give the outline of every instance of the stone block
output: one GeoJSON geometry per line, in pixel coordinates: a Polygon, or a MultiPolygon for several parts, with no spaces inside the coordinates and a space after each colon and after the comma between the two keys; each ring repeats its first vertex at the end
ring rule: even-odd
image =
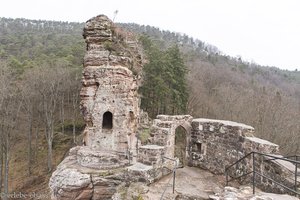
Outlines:
{"type": "Polygon", "coordinates": [[[138,159],[137,160],[142,163],[148,165],[157,166],[161,166],[162,164],[162,157],[164,153],[164,149],[166,149],[162,146],[154,145],[144,145],[146,146],[141,146],[139,149],[138,159]]]}

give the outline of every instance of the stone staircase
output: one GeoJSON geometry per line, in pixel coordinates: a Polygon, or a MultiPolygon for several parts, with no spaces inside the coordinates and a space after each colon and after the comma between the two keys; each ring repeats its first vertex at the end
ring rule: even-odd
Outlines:
{"type": "MultiPolygon", "coordinates": [[[[226,168],[226,176],[227,184],[233,180],[237,180],[242,184],[251,184],[252,187],[257,187],[260,189],[255,189],[255,192],[261,190],[272,193],[285,194],[289,194],[300,197],[300,185],[299,168],[295,168],[298,164],[295,160],[287,158],[281,155],[277,154],[268,154],[257,152],[251,152],[243,157],[233,164],[226,168]],[[240,168],[239,164],[245,162],[246,162],[249,169],[242,173],[236,168],[240,168]],[[233,174],[229,175],[227,174],[234,172],[233,174]]],[[[282,199],[280,198],[270,198],[273,199],[282,199]]]]}
{"type": "MultiPolygon", "coordinates": [[[[287,176],[287,178],[290,182],[295,183],[295,178],[297,178],[297,191],[300,192],[300,164],[298,165],[296,170],[296,165],[290,162],[285,160],[275,159],[276,160],[271,160],[272,162],[291,174],[290,176],[287,176]],[[295,173],[297,170],[297,177],[295,177],[295,173]]],[[[283,158],[283,156],[281,155],[275,155],[279,157],[279,158],[283,158]]]]}

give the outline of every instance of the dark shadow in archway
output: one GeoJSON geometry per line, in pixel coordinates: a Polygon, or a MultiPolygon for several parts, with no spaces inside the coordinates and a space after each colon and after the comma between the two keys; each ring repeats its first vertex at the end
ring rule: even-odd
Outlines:
{"type": "Polygon", "coordinates": [[[102,128],[105,129],[112,129],[113,125],[113,116],[111,112],[108,111],[103,114],[102,128]]]}
{"type": "Polygon", "coordinates": [[[179,158],[179,166],[183,167],[183,166],[187,165],[186,149],[187,143],[187,132],[182,126],[178,126],[175,130],[175,147],[174,156],[178,158],[179,158]]]}

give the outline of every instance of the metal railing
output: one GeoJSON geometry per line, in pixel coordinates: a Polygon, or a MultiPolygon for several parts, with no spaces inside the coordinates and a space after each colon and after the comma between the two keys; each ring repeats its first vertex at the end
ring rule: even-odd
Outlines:
{"type": "Polygon", "coordinates": [[[285,189],[286,190],[291,192],[297,195],[300,195],[300,193],[297,188],[298,182],[297,183],[298,169],[298,165],[300,168],[300,163],[299,156],[278,157],[278,156],[271,155],[258,152],[252,152],[247,154],[238,160],[236,162],[225,168],[226,184],[228,187],[228,183],[234,180],[241,179],[239,178],[245,177],[252,174],[252,182],[253,194],[255,194],[256,180],[256,176],[262,177],[285,189]],[[295,170],[293,171],[295,179],[294,182],[294,188],[291,188],[283,184],[278,182],[271,178],[261,173],[256,169],[257,167],[255,161],[256,163],[256,157],[259,156],[261,157],[263,161],[280,160],[287,161],[295,165],[295,170]],[[247,158],[252,159],[252,171],[248,172],[245,173],[236,177],[231,177],[229,174],[229,170],[230,170],[235,166],[236,166],[243,161],[245,161],[247,158]],[[294,160],[288,158],[293,158],[292,157],[296,159],[294,160]],[[265,159],[266,157],[271,158],[269,159],[265,159]]]}
{"type": "Polygon", "coordinates": [[[300,156],[298,155],[293,155],[289,156],[285,156],[279,157],[274,156],[277,158],[272,158],[265,161],[268,161],[277,160],[279,158],[286,158],[291,159],[296,161],[300,161],[300,156]]]}
{"type": "Polygon", "coordinates": [[[168,181],[161,196],[160,200],[163,200],[163,198],[167,189],[171,179],[173,178],[172,191],[174,195],[175,191],[175,186],[176,174],[177,164],[177,160],[175,159],[163,156],[162,159],[166,159],[170,160],[174,162],[174,166],[172,171],[172,175],[173,175],[168,181]]]}

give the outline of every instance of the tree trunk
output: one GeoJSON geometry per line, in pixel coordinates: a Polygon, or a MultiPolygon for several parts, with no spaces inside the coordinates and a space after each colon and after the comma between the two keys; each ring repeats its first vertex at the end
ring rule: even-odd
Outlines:
{"type": "Polygon", "coordinates": [[[47,158],[47,162],[48,172],[51,172],[52,170],[52,140],[50,139],[47,141],[48,145],[48,149],[47,158]]]}
{"type": "Polygon", "coordinates": [[[64,133],[64,96],[62,96],[61,101],[61,110],[60,115],[61,113],[61,124],[62,122],[61,129],[63,135],[64,133]]]}
{"type": "Polygon", "coordinates": [[[1,143],[0,150],[0,195],[2,191],[2,182],[3,178],[2,180],[3,174],[2,176],[3,172],[3,147],[1,143]]]}
{"type": "Polygon", "coordinates": [[[31,170],[32,164],[32,140],[33,124],[33,118],[32,113],[31,111],[29,118],[29,124],[28,139],[28,175],[29,177],[32,173],[32,168],[31,170]]]}
{"type": "MultiPolygon", "coordinates": [[[[45,134],[47,143],[47,164],[48,172],[51,172],[52,170],[52,143],[53,139],[51,138],[53,138],[52,127],[51,123],[49,123],[49,121],[46,124],[45,130],[45,134]]],[[[47,119],[49,120],[49,118],[47,119]]]]}
{"type": "Polygon", "coordinates": [[[35,162],[37,162],[37,158],[38,146],[38,137],[39,127],[37,127],[35,131],[35,141],[34,154],[34,158],[35,162]]]}
{"type": "MultiPolygon", "coordinates": [[[[9,176],[8,178],[9,172],[9,153],[8,146],[7,146],[5,151],[4,160],[4,195],[5,193],[3,200],[8,200],[7,195],[8,193],[9,195],[9,189],[8,182],[9,176]]],[[[7,141],[6,145],[9,145],[8,137],[7,135],[6,143],[7,141]]]]}
{"type": "Polygon", "coordinates": [[[73,113],[73,143],[76,144],[76,124],[75,113],[73,113]]]}
{"type": "Polygon", "coordinates": [[[73,118],[72,123],[73,121],[73,143],[76,144],[76,121],[77,115],[76,111],[78,99],[77,97],[79,96],[74,95],[72,99],[73,113],[73,118]]]}

